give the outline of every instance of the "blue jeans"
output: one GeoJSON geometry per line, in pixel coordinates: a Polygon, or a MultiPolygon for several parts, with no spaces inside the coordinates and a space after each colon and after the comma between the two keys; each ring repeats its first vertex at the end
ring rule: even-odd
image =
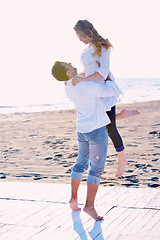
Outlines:
{"type": "Polygon", "coordinates": [[[81,180],[83,176],[84,171],[88,169],[89,165],[89,159],[90,161],[90,170],[88,175],[87,182],[94,184],[99,185],[102,173],[103,173],[106,159],[107,155],[108,139],[108,132],[106,128],[106,126],[93,130],[92,132],[86,133],[79,133],[78,131],[78,157],[72,171],[71,177],[78,180],[81,180]]]}
{"type": "Polygon", "coordinates": [[[111,123],[108,125],[107,126],[109,136],[111,139],[117,152],[123,151],[124,149],[124,147],[122,139],[117,129],[116,124],[116,108],[114,105],[111,109],[111,110],[106,112],[108,116],[110,119],[111,123]]]}

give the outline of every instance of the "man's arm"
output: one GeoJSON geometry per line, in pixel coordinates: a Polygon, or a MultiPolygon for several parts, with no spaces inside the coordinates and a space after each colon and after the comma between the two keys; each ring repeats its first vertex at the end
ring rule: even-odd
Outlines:
{"type": "Polygon", "coordinates": [[[86,82],[87,85],[86,86],[88,93],[89,94],[96,98],[104,98],[108,97],[119,96],[121,93],[120,89],[118,87],[115,82],[109,81],[108,81],[104,84],[100,84],[93,82],[86,82]]]}

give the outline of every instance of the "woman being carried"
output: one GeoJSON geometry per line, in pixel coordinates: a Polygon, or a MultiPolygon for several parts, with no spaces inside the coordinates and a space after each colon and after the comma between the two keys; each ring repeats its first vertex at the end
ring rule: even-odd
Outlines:
{"type": "MultiPolygon", "coordinates": [[[[81,61],[84,67],[84,72],[76,76],[72,80],[72,84],[75,85],[80,81],[90,81],[92,80],[98,83],[103,84],[108,80],[115,81],[113,76],[110,70],[110,54],[112,46],[108,40],[101,37],[91,23],[86,20],[79,20],[74,27],[74,29],[80,41],[89,46],[83,51],[81,57],[81,61]]],[[[122,176],[127,165],[127,161],[125,157],[123,141],[117,129],[116,124],[116,103],[120,100],[116,97],[111,97],[109,98],[105,98],[103,99],[105,107],[106,112],[110,119],[111,123],[107,126],[109,135],[112,141],[117,152],[118,158],[118,167],[116,175],[117,179],[122,176]]],[[[128,111],[122,110],[120,117],[123,116],[122,118],[128,117],[130,116],[139,115],[139,112],[136,110],[128,111]]]]}

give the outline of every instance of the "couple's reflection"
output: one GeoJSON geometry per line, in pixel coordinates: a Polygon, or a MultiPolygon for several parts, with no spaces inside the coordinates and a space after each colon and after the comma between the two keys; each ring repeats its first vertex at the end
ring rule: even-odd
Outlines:
{"type": "MultiPolygon", "coordinates": [[[[74,229],[77,233],[79,236],[81,240],[88,240],[89,238],[87,236],[86,232],[84,227],[85,227],[85,223],[83,227],[83,225],[81,220],[80,215],[82,211],[72,211],[72,217],[74,228],[74,229]]],[[[95,239],[96,236],[99,236],[98,240],[104,240],[102,232],[101,223],[104,221],[95,221],[94,225],[91,231],[88,232],[88,235],[89,233],[91,239],[95,239]]]]}

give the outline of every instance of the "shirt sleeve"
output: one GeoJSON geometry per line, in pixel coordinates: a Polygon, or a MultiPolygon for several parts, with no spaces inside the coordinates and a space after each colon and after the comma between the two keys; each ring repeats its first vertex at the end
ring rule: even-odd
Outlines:
{"type": "Polygon", "coordinates": [[[100,66],[97,71],[98,72],[106,79],[109,73],[110,69],[110,48],[107,49],[107,50],[103,47],[102,46],[101,57],[100,55],[99,60],[100,66]]]}
{"type": "Polygon", "coordinates": [[[92,96],[94,98],[103,98],[115,96],[119,96],[121,93],[120,89],[117,86],[115,82],[111,81],[107,81],[106,84],[100,84],[93,82],[86,82],[88,83],[87,90],[88,95],[92,96]]]}

